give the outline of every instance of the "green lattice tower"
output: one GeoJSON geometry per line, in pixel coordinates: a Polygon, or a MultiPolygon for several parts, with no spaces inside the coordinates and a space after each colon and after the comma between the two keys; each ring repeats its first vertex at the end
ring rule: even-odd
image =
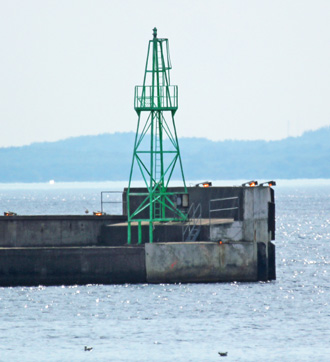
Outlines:
{"type": "Polygon", "coordinates": [[[149,225],[149,242],[153,242],[153,222],[182,221],[186,220],[186,214],[179,210],[174,200],[178,192],[168,192],[169,183],[175,169],[179,167],[185,193],[187,193],[175,123],[174,116],[178,108],[178,87],[170,84],[170,69],[172,68],[170,59],[168,39],[157,38],[157,29],[153,28],[153,39],[149,43],[143,85],[135,87],[134,107],[138,115],[138,120],[127,194],[128,228],[128,244],[131,244],[131,221],[138,222],[138,243],[141,243],[141,223],[147,221],[149,225]],[[131,184],[135,165],[137,165],[146,186],[147,192],[143,193],[131,193],[131,184]],[[135,196],[143,196],[143,200],[134,211],[130,209],[131,198],[135,196]],[[149,217],[139,217],[148,211],[149,217]]]}

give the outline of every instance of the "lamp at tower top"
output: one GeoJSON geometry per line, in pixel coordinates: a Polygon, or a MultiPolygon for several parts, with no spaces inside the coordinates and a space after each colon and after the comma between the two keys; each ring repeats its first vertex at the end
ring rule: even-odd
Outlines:
{"type": "Polygon", "coordinates": [[[157,38],[157,30],[156,26],[153,30],[153,37],[156,38],[157,38]]]}

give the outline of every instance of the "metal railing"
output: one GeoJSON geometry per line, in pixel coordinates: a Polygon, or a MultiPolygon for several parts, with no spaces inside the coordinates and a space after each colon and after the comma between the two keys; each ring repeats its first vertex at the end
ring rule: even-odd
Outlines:
{"type": "MultiPolygon", "coordinates": [[[[114,204],[112,205],[118,204],[122,204],[121,210],[120,214],[116,214],[118,215],[122,215],[123,213],[123,197],[122,199],[123,192],[121,191],[102,191],[101,194],[101,211],[103,215],[104,209],[104,204],[114,204]],[[109,200],[110,196],[115,194],[120,194],[121,196],[120,200],[116,199],[109,200]],[[105,195],[107,195],[106,198],[109,201],[104,201],[105,195]]],[[[111,214],[114,214],[111,209],[110,215],[111,214]]]]}
{"type": "Polygon", "coordinates": [[[182,228],[182,239],[183,241],[187,241],[191,239],[199,230],[201,226],[201,220],[202,210],[200,202],[195,208],[195,203],[192,203],[189,209],[187,214],[188,218],[187,224],[182,228]]]}
{"type": "Polygon", "coordinates": [[[210,226],[211,224],[212,213],[221,213],[225,211],[236,210],[237,210],[236,220],[237,218],[238,220],[239,212],[239,198],[238,196],[236,197],[232,197],[215,199],[211,199],[209,202],[209,222],[210,226]],[[223,205],[224,202],[228,202],[229,201],[232,200],[232,205],[226,205],[226,207],[221,207],[221,203],[223,205]]]}
{"type": "Polygon", "coordinates": [[[139,110],[162,109],[170,109],[176,110],[178,107],[178,90],[177,86],[171,85],[167,85],[165,86],[136,86],[135,88],[134,105],[135,109],[139,110]]]}

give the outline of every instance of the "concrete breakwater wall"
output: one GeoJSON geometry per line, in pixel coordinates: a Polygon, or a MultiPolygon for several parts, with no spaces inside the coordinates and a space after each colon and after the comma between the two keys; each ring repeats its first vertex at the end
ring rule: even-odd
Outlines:
{"type": "Polygon", "coordinates": [[[209,242],[187,243],[182,242],[178,243],[159,243],[136,246],[114,247],[68,247],[0,248],[0,286],[39,285],[105,284],[122,283],[163,283],[186,282],[211,282],[252,281],[273,279],[266,274],[261,279],[258,270],[258,252],[256,243],[243,243],[239,242],[224,244],[209,242]]]}
{"type": "Polygon", "coordinates": [[[35,216],[0,216],[0,247],[31,247],[54,246],[73,246],[96,245],[99,239],[102,225],[109,225],[121,222],[126,221],[127,217],[122,215],[104,215],[100,216],[86,215],[39,215],[35,216]]]}
{"type": "Polygon", "coordinates": [[[177,282],[210,282],[249,281],[255,281],[258,279],[257,258],[257,251],[254,243],[240,243],[222,244],[210,242],[196,243],[192,242],[190,243],[170,243],[146,244],[146,270],[148,282],[166,282],[170,283],[177,282]]]}
{"type": "Polygon", "coordinates": [[[67,285],[84,284],[140,283],[145,282],[145,257],[144,248],[138,247],[36,247],[27,248],[0,248],[0,286],[7,286],[67,285]]]}
{"type": "MultiPolygon", "coordinates": [[[[208,188],[190,187],[188,191],[190,204],[201,204],[200,232],[194,241],[183,239],[182,229],[185,225],[178,223],[155,223],[155,243],[148,244],[148,225],[142,227],[142,244],[137,245],[137,230],[133,230],[133,245],[127,245],[127,216],[124,203],[123,215],[105,215],[101,216],[75,215],[16,216],[0,217],[0,285],[38,285],[102,283],[129,283],[202,282],[219,282],[272,280],[276,278],[275,261],[275,245],[271,242],[275,237],[275,211],[274,190],[268,187],[212,187],[208,188]]],[[[139,196],[130,204],[133,209],[139,204],[139,196]]],[[[172,190],[181,192],[180,187],[172,190]]]]}
{"type": "MultiPolygon", "coordinates": [[[[197,187],[188,187],[190,204],[201,204],[201,218],[208,220],[220,218],[232,219],[230,223],[220,223],[208,222],[202,227],[198,241],[250,241],[266,243],[275,239],[275,213],[274,190],[268,187],[211,187],[207,188],[197,187]],[[213,203],[212,200],[220,200],[213,203]]],[[[0,216],[0,247],[77,246],[108,245],[125,245],[127,241],[127,228],[124,224],[127,220],[126,202],[124,204],[123,215],[104,215],[100,216],[86,215],[48,215],[26,216],[0,216]],[[114,225],[122,224],[122,230],[118,227],[110,228],[114,225]]],[[[176,226],[169,224],[162,224],[162,229],[156,237],[154,241],[182,241],[182,226],[176,226]]],[[[131,208],[135,209],[144,198],[136,197],[131,201],[131,208]]],[[[148,232],[144,232],[143,242],[148,243],[148,232]]],[[[183,188],[174,188],[170,191],[183,192],[183,188]]],[[[147,191],[144,189],[132,189],[136,192],[147,191]]],[[[127,196],[124,190],[123,199],[127,196]]]]}

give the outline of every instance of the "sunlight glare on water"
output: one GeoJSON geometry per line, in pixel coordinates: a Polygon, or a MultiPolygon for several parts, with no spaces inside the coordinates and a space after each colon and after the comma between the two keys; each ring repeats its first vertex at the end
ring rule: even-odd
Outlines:
{"type": "MultiPolygon", "coordinates": [[[[282,186],[279,182],[275,191],[276,199],[277,228],[276,237],[277,280],[273,282],[157,285],[104,285],[0,288],[0,361],[197,361],[219,361],[218,352],[228,352],[227,361],[329,361],[330,291],[330,184],[296,186],[292,185],[282,186]],[[93,347],[92,352],[84,351],[84,345],[93,347]]],[[[36,214],[42,204],[42,210],[50,210],[54,213],[83,213],[84,208],[99,208],[99,189],[94,187],[85,188],[46,190],[31,189],[9,190],[0,187],[1,206],[5,209],[21,210],[20,214],[36,214]]]]}

